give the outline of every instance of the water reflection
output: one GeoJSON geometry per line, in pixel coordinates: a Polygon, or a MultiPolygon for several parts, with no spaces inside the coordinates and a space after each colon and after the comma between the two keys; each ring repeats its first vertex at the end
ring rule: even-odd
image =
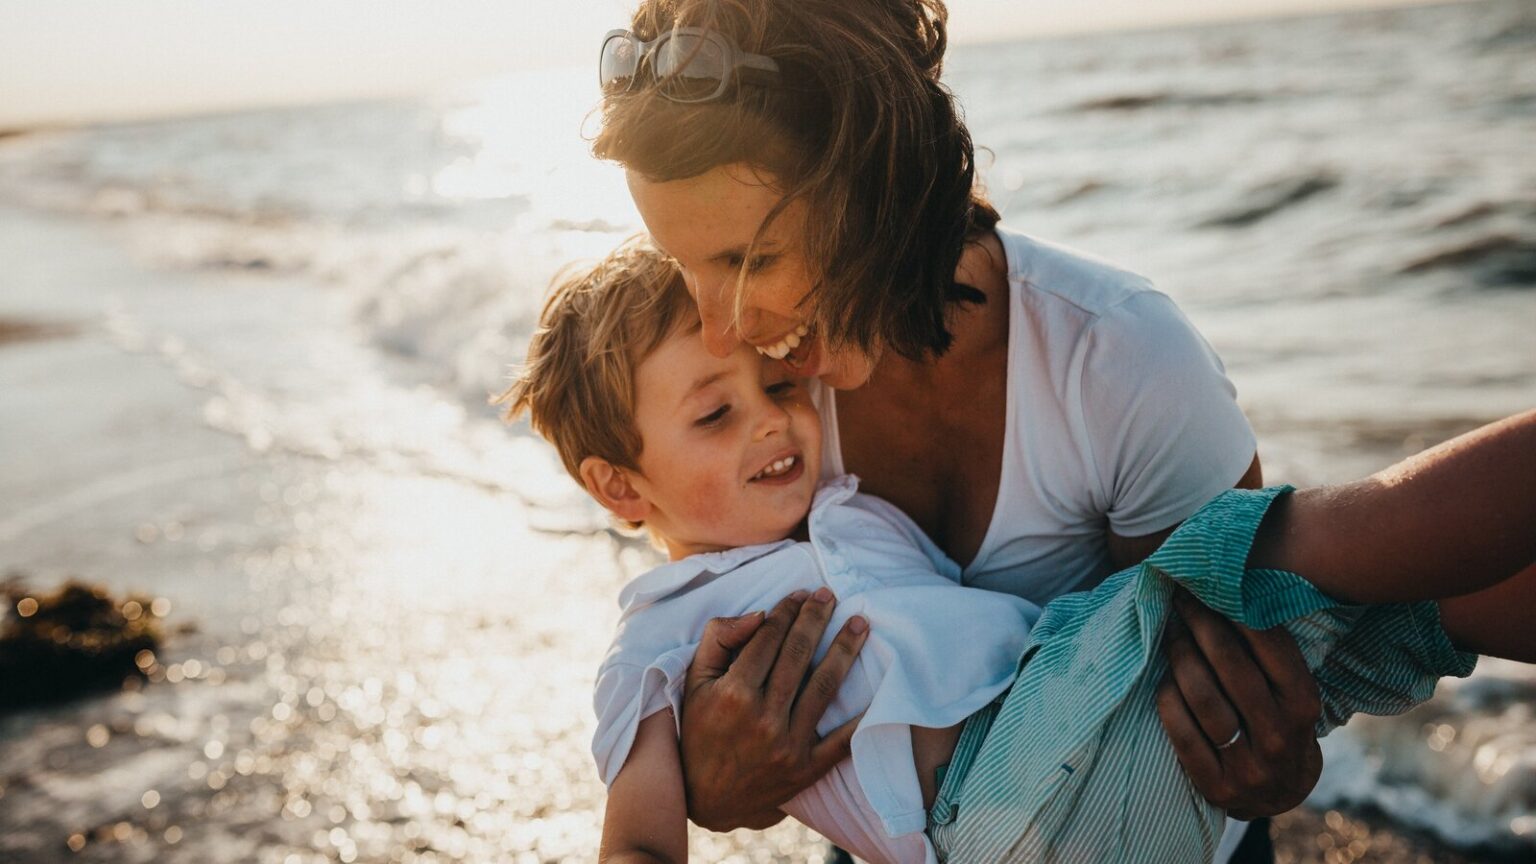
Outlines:
{"type": "MultiPolygon", "coordinates": [[[[252,503],[284,529],[281,543],[239,551],[215,548],[242,613],[173,642],[157,657],[144,657],[148,685],[65,713],[29,718],[23,737],[11,726],[0,772],[8,780],[1,819],[9,851],[31,861],[590,861],[596,854],[602,791],[587,754],[590,682],[615,614],[610,598],[645,554],[604,533],[565,535],[530,530],[521,503],[462,481],[396,474],[361,465],[295,464],[280,476],[257,484],[252,503]]],[[[803,831],[791,828],[751,847],[800,861],[817,854],[803,831]]],[[[700,837],[700,860],[727,860],[744,849],[737,840],[700,837]]]]}

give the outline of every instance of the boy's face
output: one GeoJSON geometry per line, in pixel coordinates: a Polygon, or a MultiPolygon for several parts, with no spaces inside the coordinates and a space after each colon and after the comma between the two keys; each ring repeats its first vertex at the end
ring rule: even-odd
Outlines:
{"type": "Polygon", "coordinates": [[[666,540],[671,557],[781,540],[791,534],[808,513],[818,481],[821,439],[819,418],[802,381],[789,376],[782,365],[740,344],[724,358],[708,352],[697,329],[682,328],[662,343],[636,370],[636,421],[642,444],[637,473],[630,483],[649,506],[643,520],[666,540]]]}

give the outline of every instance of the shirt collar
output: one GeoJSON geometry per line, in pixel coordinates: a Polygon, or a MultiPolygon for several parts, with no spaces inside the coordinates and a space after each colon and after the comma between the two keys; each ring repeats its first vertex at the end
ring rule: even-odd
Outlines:
{"type": "Polygon", "coordinates": [[[828,508],[845,502],[858,491],[859,479],[856,475],[848,474],[842,474],[829,479],[822,483],[815,496],[811,511],[813,515],[828,508]]]}
{"type": "MultiPolygon", "coordinates": [[[[657,567],[630,581],[621,591],[618,603],[624,612],[660,600],[675,593],[707,572],[716,575],[727,573],[795,542],[789,538],[776,542],[736,548],[717,552],[695,554],[657,567]]],[[[843,503],[856,493],[859,483],[857,476],[844,474],[823,483],[814,497],[811,513],[813,518],[828,508],[843,503]]]]}
{"type": "Polygon", "coordinates": [[[727,573],[788,545],[793,545],[793,540],[786,539],[771,543],[742,547],[716,552],[697,554],[659,566],[630,581],[619,594],[619,606],[625,611],[654,602],[674,593],[707,572],[716,575],[727,573]]]}

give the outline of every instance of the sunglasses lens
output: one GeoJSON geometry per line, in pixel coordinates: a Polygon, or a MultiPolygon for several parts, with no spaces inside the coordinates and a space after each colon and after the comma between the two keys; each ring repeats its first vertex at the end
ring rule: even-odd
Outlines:
{"type": "Polygon", "coordinates": [[[622,88],[628,86],[633,79],[638,68],[639,56],[639,46],[632,37],[625,35],[615,35],[604,43],[600,58],[600,85],[605,88],[616,86],[622,88]]]}
{"type": "Polygon", "coordinates": [[[725,48],[716,40],[693,34],[677,34],[665,40],[657,49],[653,59],[655,73],[665,93],[676,101],[705,101],[718,95],[729,75],[728,58],[725,48]]]}

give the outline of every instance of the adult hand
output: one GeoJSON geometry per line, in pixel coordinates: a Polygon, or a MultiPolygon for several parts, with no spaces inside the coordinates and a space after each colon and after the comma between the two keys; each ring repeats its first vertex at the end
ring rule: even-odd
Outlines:
{"type": "Polygon", "coordinates": [[[709,621],[685,681],[681,743],[689,816],[696,824],[714,831],[766,827],[784,818],[777,808],[817,780],[848,754],[857,717],[821,738],[815,729],[867,637],[868,623],[856,616],[844,625],[821,662],[806,675],[835,603],[830,591],[822,589],[812,596],[800,591],[780,602],[766,617],[755,615],[709,621]]]}
{"type": "Polygon", "coordinates": [[[1315,725],[1322,713],[1317,685],[1291,635],[1281,627],[1259,632],[1231,622],[1211,611],[1181,588],[1177,590],[1165,635],[1165,649],[1170,669],[1158,691],[1158,711],[1180,762],[1200,794],[1235,818],[1248,820],[1282,813],[1300,804],[1316,784],[1322,768],[1322,754],[1315,738],[1315,725]]]}

